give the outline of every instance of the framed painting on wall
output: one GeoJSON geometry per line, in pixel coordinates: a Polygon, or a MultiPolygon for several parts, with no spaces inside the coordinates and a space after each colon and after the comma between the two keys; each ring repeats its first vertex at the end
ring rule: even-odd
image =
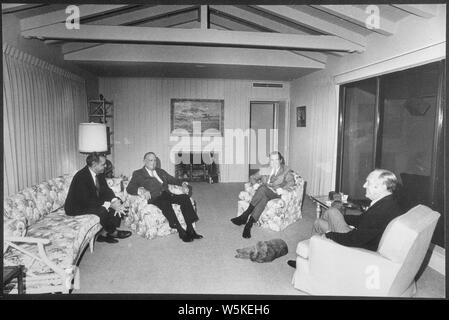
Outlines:
{"type": "Polygon", "coordinates": [[[296,110],[297,127],[306,127],[306,106],[298,106],[296,110]]]}
{"type": "Polygon", "coordinates": [[[171,135],[200,135],[223,136],[224,110],[224,100],[202,99],[171,99],[171,135]]]}

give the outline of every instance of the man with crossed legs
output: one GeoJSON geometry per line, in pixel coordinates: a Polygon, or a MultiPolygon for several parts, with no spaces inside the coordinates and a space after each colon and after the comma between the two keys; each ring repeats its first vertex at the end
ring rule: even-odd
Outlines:
{"type": "MultiPolygon", "coordinates": [[[[380,240],[389,222],[403,213],[393,196],[398,183],[397,177],[390,171],[382,169],[376,169],[369,174],[363,187],[366,189],[366,197],[372,201],[366,212],[359,215],[343,215],[337,208],[331,207],[327,209],[323,216],[315,221],[313,229],[314,234],[320,234],[342,245],[350,247],[358,247],[373,251],[377,251],[380,240]]],[[[296,263],[293,259],[286,262],[292,267],[296,267],[296,263]]]]}

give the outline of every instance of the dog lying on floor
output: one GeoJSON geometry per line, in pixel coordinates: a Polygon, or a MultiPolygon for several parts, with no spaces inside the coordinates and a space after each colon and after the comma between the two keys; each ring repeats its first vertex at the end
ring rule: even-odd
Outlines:
{"type": "Polygon", "coordinates": [[[288,247],[284,240],[280,239],[273,239],[266,241],[258,241],[255,246],[248,247],[236,250],[237,252],[236,258],[249,259],[254,262],[258,262],[261,263],[266,262],[270,262],[277,258],[287,254],[288,252],[288,247]]]}

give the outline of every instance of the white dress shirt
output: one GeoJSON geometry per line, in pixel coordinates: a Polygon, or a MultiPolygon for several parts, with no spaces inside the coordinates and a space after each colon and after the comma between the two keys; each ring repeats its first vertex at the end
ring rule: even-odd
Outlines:
{"type": "Polygon", "coordinates": [[[276,176],[276,175],[278,172],[280,168],[280,167],[276,170],[273,168],[270,175],[269,174],[268,183],[270,183],[272,176],[276,176]]]}
{"type": "Polygon", "coordinates": [[[153,177],[155,177],[162,185],[163,183],[162,179],[158,176],[156,170],[149,170],[146,166],[145,168],[150,176],[153,177]]]}
{"type": "MultiPolygon", "coordinates": [[[[108,210],[110,206],[113,201],[117,199],[118,198],[113,198],[111,201],[111,202],[107,201],[104,202],[102,206],[106,208],[106,210],[108,210]]],[[[96,184],[96,178],[97,174],[89,167],[89,170],[93,179],[94,183],[95,186],[96,184]]]]}

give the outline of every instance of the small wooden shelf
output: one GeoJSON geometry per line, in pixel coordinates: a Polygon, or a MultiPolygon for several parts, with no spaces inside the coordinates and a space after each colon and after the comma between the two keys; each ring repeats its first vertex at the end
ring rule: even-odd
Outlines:
{"type": "Polygon", "coordinates": [[[89,100],[88,108],[88,112],[89,122],[93,122],[106,124],[107,128],[108,137],[108,153],[110,153],[113,146],[112,140],[113,128],[113,102],[102,99],[96,100],[98,99],[89,100]]]}

